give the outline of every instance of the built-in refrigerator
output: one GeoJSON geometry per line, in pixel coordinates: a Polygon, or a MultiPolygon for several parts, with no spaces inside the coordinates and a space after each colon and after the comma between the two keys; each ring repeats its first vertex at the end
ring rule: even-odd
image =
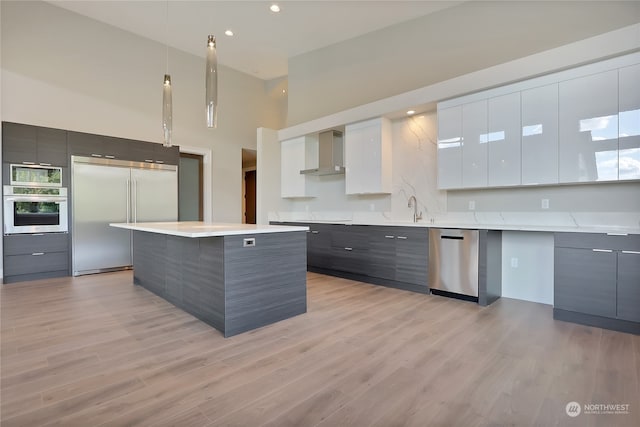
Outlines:
{"type": "Polygon", "coordinates": [[[108,223],[137,222],[178,221],[178,181],[177,166],[153,163],[133,162],[109,159],[72,156],[72,190],[71,194],[72,214],[72,270],[74,276],[128,268],[132,265],[132,231],[110,227],[108,223]]]}

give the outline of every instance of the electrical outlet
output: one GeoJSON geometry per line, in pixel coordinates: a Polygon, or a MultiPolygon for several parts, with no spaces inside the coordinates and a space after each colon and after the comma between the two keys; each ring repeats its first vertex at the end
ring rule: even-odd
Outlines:
{"type": "Polygon", "coordinates": [[[544,209],[549,209],[549,199],[541,199],[541,208],[544,209]]]}
{"type": "Polygon", "coordinates": [[[471,200],[472,201],[469,201],[468,205],[468,209],[471,211],[475,210],[476,206],[476,205],[475,201],[471,200]]]}
{"type": "Polygon", "coordinates": [[[303,206],[305,207],[305,211],[308,212],[309,210],[309,206],[310,205],[306,204],[303,206]]]}
{"type": "Polygon", "coordinates": [[[372,212],[375,210],[375,204],[373,203],[371,203],[369,207],[372,212]]]}
{"type": "Polygon", "coordinates": [[[515,257],[512,257],[511,260],[511,267],[514,268],[518,268],[518,265],[519,259],[515,257]]]}

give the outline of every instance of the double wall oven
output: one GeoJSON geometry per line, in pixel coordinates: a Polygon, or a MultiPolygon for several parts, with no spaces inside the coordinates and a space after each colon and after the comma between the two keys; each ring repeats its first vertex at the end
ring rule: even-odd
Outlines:
{"type": "Polygon", "coordinates": [[[12,165],[10,167],[10,185],[3,186],[4,216],[4,234],[68,232],[68,219],[67,188],[62,187],[62,167],[31,165],[12,165]]]}

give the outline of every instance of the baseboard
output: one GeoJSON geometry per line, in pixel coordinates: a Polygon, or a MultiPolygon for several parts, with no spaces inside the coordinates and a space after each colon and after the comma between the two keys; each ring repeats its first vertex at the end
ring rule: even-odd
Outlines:
{"type": "Polygon", "coordinates": [[[640,323],[617,319],[609,318],[576,312],[555,308],[553,310],[553,319],[581,324],[588,326],[600,327],[601,328],[638,335],[640,335],[640,323]]]}

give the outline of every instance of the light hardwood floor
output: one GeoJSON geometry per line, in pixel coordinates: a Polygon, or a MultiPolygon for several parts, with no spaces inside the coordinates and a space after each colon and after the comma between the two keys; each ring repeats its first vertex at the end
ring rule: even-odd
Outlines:
{"type": "Polygon", "coordinates": [[[640,337],[552,320],[552,307],[503,298],[486,309],[471,303],[391,289],[315,274],[308,274],[309,313],[225,340],[217,331],[132,283],[130,271],[77,278],[65,278],[1,286],[1,426],[112,426],[135,425],[164,426],[381,426],[640,426],[640,337]],[[630,415],[565,415],[565,405],[572,400],[580,403],[629,404],[630,415]]]}

